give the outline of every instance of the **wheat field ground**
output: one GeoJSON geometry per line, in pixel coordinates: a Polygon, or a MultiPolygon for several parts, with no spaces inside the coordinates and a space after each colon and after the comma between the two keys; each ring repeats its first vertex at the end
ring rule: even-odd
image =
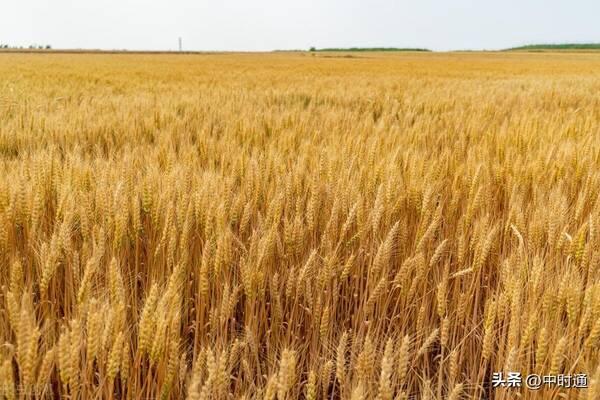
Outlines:
{"type": "Polygon", "coordinates": [[[600,393],[600,54],[416,53],[379,54],[276,53],[183,55],[0,54],[0,395],[8,399],[398,399],[599,399],[600,393]],[[588,374],[587,390],[549,386],[539,390],[491,388],[492,373],[511,371],[527,374],[588,374]]]}

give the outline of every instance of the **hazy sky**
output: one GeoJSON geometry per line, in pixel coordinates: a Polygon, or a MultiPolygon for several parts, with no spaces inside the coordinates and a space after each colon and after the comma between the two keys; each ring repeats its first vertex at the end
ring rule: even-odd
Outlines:
{"type": "Polygon", "coordinates": [[[306,49],[311,46],[322,47],[374,46],[425,47],[437,50],[464,49],[496,49],[524,44],[544,42],[600,42],[600,0],[411,0],[198,0],[7,0],[0,6],[0,43],[25,46],[32,44],[50,44],[55,48],[82,48],[156,50],[176,49],[178,37],[182,37],[185,50],[247,50],[306,49]]]}

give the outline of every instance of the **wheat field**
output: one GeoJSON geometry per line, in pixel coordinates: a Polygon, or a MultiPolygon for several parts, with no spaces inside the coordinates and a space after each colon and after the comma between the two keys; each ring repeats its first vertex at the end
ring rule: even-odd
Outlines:
{"type": "Polygon", "coordinates": [[[265,54],[144,55],[135,54],[0,54],[0,395],[8,399],[431,399],[600,399],[600,96],[600,54],[554,53],[350,54],[273,53],[265,54]],[[491,388],[492,373],[511,371],[544,374],[588,374],[588,389],[546,387],[540,390],[491,388]]]}

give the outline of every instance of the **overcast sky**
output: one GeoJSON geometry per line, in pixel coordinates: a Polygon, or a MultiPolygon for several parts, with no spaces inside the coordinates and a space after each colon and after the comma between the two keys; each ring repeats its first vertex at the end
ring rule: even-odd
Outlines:
{"type": "Polygon", "coordinates": [[[524,44],[558,42],[600,42],[600,0],[594,0],[346,0],[57,0],[5,0],[0,7],[0,43],[22,46],[33,44],[49,44],[56,48],[159,50],[177,49],[178,37],[182,37],[184,50],[243,50],[306,49],[311,46],[322,47],[376,46],[397,47],[425,47],[438,50],[475,49],[498,49],[524,44]]]}

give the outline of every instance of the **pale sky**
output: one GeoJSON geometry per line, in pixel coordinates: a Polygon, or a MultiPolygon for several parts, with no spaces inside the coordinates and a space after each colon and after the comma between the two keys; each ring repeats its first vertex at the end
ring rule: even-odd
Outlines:
{"type": "Polygon", "coordinates": [[[159,50],[177,49],[178,37],[182,37],[184,50],[229,50],[252,51],[283,49],[307,49],[311,47],[424,47],[437,50],[478,49],[497,49],[532,43],[600,42],[600,0],[594,0],[362,0],[100,0],[4,0],[0,6],[0,42],[25,47],[31,44],[49,44],[56,48],[159,50]]]}

